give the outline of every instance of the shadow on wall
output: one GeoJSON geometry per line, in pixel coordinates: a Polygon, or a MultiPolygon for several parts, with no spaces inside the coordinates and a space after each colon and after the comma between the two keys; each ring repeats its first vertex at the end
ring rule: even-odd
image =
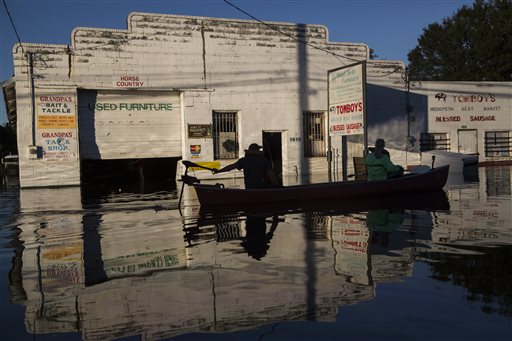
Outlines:
{"type": "Polygon", "coordinates": [[[387,148],[402,150],[406,150],[407,144],[407,135],[412,136],[411,142],[408,151],[415,152],[420,152],[420,133],[428,131],[428,96],[421,95],[409,92],[409,105],[410,111],[408,116],[406,111],[407,93],[405,90],[400,90],[368,83],[367,86],[367,115],[368,137],[368,144],[372,146],[377,138],[381,138],[385,139],[387,148]]]}
{"type": "MultiPolygon", "coordinates": [[[[308,96],[308,76],[307,71],[308,67],[307,52],[305,44],[297,42],[297,61],[299,80],[299,89],[298,87],[300,101],[299,106],[301,111],[300,116],[304,115],[303,109],[304,111],[309,107],[308,96]]],[[[304,147],[302,144],[300,152],[303,155],[300,155],[299,159],[302,163],[301,167],[303,176],[305,176],[305,182],[308,183],[310,179],[311,168],[309,170],[309,166],[304,157],[304,147]]],[[[304,40],[306,30],[308,30],[304,24],[298,24],[296,27],[296,36],[300,41],[304,40]]],[[[302,125],[301,130],[302,134],[304,131],[304,123],[302,117],[301,118],[302,125]]]]}
{"type": "Polygon", "coordinates": [[[95,107],[97,99],[97,91],[93,90],[79,90],[78,95],[78,118],[79,140],[79,145],[80,159],[90,159],[97,160],[101,159],[99,148],[96,141],[95,116],[95,107]]]}

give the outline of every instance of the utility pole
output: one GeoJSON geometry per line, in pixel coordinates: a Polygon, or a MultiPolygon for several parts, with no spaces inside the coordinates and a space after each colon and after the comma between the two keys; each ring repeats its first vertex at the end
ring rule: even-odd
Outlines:
{"type": "Polygon", "coordinates": [[[405,77],[406,99],[406,106],[405,106],[407,122],[407,128],[406,147],[406,167],[408,164],[408,151],[410,143],[410,81],[409,68],[408,65],[405,69],[405,77]]]}
{"type": "Polygon", "coordinates": [[[412,147],[411,126],[411,112],[412,107],[410,104],[410,92],[411,88],[421,88],[421,82],[412,81],[410,73],[410,66],[406,66],[403,73],[402,77],[402,81],[404,85],[405,91],[405,107],[407,131],[405,152],[406,154],[406,166],[408,163],[408,152],[410,147],[412,147]]]}
{"type": "Polygon", "coordinates": [[[29,73],[31,88],[31,95],[32,117],[32,146],[36,146],[36,120],[35,97],[35,89],[34,62],[34,53],[32,52],[28,52],[29,69],[29,73]]]}

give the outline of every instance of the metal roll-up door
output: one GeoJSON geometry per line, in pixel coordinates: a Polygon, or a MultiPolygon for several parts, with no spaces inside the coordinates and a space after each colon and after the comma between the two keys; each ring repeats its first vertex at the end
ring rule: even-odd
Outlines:
{"type": "Polygon", "coordinates": [[[80,158],[94,160],[177,157],[181,157],[181,133],[180,96],[179,92],[164,91],[114,90],[78,90],[78,111],[80,158]]]}

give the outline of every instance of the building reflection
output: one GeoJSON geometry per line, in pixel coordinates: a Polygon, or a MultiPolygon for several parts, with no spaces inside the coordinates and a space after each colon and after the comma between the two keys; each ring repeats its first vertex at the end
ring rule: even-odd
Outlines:
{"type": "MultiPolygon", "coordinates": [[[[511,228],[512,214],[510,198],[511,178],[511,167],[490,167],[485,169],[479,169],[481,179],[485,179],[485,183],[462,186],[453,186],[448,188],[447,192],[450,199],[450,211],[436,213],[435,218],[436,223],[432,233],[432,239],[433,243],[468,244],[477,243],[481,245],[487,245],[507,243],[512,239],[512,232],[511,228]]],[[[441,246],[444,252],[446,246],[441,246]]]]}
{"type": "Polygon", "coordinates": [[[193,207],[187,209],[184,216],[169,202],[169,197],[161,193],[155,195],[131,194],[105,196],[95,202],[84,202],[80,188],[42,189],[24,189],[20,192],[19,245],[11,274],[11,290],[14,303],[25,305],[25,326],[32,334],[78,332],[86,340],[100,340],[140,335],[149,340],[166,338],[190,332],[230,332],[283,321],[306,319],[324,321],[335,321],[339,308],[375,298],[378,283],[398,282],[411,275],[416,253],[422,248],[435,248],[445,242],[475,240],[486,242],[494,238],[510,238],[510,200],[501,202],[499,196],[487,196],[477,187],[449,188],[450,211],[437,211],[414,209],[376,209],[354,212],[313,211],[263,216],[245,215],[203,216],[193,207]]]}
{"type": "Polygon", "coordinates": [[[493,167],[486,169],[485,175],[486,187],[486,192],[487,196],[493,197],[498,196],[509,196],[512,194],[511,189],[511,167],[493,167]]]}

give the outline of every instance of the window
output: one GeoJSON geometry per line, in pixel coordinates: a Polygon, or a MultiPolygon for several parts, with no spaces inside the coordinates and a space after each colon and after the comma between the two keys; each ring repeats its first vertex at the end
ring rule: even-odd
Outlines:
{"type": "Polygon", "coordinates": [[[509,131],[492,131],[485,133],[485,153],[486,157],[509,157],[511,154],[511,137],[509,131]]]}
{"type": "Polygon", "coordinates": [[[303,118],[304,153],[304,157],[311,157],[326,156],[326,147],[325,128],[326,130],[325,121],[325,113],[304,113],[303,118]]]}
{"type": "Polygon", "coordinates": [[[448,151],[450,146],[450,141],[447,133],[421,133],[420,138],[420,151],[439,150],[443,150],[448,151]]]}
{"type": "Polygon", "coordinates": [[[238,140],[238,121],[236,112],[213,112],[213,131],[212,131],[214,146],[214,159],[231,159],[238,158],[239,143],[238,140]]]}

